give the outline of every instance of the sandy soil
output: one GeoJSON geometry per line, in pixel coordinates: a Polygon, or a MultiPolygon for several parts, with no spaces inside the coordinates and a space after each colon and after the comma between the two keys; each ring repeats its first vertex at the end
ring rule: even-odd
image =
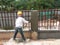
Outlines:
{"type": "Polygon", "coordinates": [[[21,42],[17,43],[17,42],[11,39],[7,42],[4,42],[3,45],[60,45],[60,39],[50,39],[38,40],[33,40],[26,42],[21,42]]]}

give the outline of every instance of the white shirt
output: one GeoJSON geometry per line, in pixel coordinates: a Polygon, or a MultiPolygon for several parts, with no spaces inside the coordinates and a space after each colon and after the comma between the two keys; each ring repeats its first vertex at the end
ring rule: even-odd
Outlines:
{"type": "Polygon", "coordinates": [[[23,27],[24,22],[25,23],[28,23],[28,21],[26,21],[23,17],[19,17],[16,19],[15,26],[15,27],[19,27],[19,28],[23,27]]]}

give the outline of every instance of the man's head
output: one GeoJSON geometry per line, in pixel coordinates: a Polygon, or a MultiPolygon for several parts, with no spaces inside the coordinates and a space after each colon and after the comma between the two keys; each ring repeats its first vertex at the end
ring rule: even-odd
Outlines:
{"type": "Polygon", "coordinates": [[[17,14],[18,16],[22,16],[22,11],[18,11],[17,14]]]}

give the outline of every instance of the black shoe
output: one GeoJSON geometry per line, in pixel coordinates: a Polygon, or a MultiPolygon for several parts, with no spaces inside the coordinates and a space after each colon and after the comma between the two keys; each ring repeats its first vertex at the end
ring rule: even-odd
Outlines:
{"type": "Polygon", "coordinates": [[[14,37],[13,40],[16,40],[14,37]]]}

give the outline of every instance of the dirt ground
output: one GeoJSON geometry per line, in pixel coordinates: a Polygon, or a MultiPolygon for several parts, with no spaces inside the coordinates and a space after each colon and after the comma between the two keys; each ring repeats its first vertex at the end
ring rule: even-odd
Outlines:
{"type": "Polygon", "coordinates": [[[60,45],[60,39],[45,39],[35,40],[31,40],[27,42],[20,42],[18,43],[14,41],[11,39],[10,40],[6,42],[3,42],[2,41],[3,45],[60,45]]]}

